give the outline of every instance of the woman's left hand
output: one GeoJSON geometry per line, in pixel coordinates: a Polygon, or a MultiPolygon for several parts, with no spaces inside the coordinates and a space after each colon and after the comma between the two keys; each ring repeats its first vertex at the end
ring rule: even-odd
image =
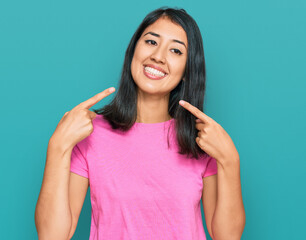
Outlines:
{"type": "Polygon", "coordinates": [[[198,137],[195,139],[199,147],[204,151],[210,156],[216,159],[217,163],[219,163],[223,168],[234,163],[235,165],[239,160],[239,155],[234,144],[232,140],[225,130],[222,127],[222,126],[198,109],[189,103],[181,100],[180,105],[190,112],[199,119],[196,120],[196,127],[199,131],[198,133],[198,137]]]}

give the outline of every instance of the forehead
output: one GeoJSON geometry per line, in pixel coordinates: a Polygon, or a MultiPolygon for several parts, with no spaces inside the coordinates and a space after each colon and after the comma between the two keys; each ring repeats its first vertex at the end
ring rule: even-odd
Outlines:
{"type": "Polygon", "coordinates": [[[188,44],[187,40],[187,36],[185,31],[180,25],[176,23],[171,21],[168,17],[161,17],[152,24],[147,27],[144,31],[142,35],[142,36],[148,32],[150,31],[158,34],[162,36],[160,37],[166,40],[168,39],[170,40],[174,39],[182,41],[187,45],[188,44]]]}

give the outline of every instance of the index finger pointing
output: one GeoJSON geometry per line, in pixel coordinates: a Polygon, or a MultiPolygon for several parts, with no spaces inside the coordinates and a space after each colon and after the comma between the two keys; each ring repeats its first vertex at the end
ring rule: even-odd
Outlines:
{"type": "Polygon", "coordinates": [[[181,100],[179,102],[180,105],[190,112],[196,117],[204,122],[206,122],[206,124],[209,120],[210,122],[210,117],[209,117],[197,108],[189,103],[185,101],[181,100]]]}
{"type": "Polygon", "coordinates": [[[76,106],[83,108],[89,109],[94,105],[100,101],[104,98],[109,95],[115,91],[115,88],[113,87],[111,87],[99,93],[94,96],[83,102],[76,106]]]}

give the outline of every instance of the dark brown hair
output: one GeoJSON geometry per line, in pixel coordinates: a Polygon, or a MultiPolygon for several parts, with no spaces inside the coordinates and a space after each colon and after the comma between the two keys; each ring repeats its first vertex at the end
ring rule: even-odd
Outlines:
{"type": "Polygon", "coordinates": [[[199,131],[195,127],[195,117],[188,111],[179,105],[179,100],[185,100],[203,112],[203,108],[206,76],[205,71],[205,65],[203,43],[200,31],[194,19],[183,9],[178,9],[162,7],[149,13],[144,19],[134,34],[127,48],[123,65],[119,87],[114,98],[111,102],[100,109],[94,110],[95,113],[102,115],[111,125],[113,129],[120,129],[127,132],[135,123],[137,116],[137,86],[132,78],[131,69],[131,63],[133,58],[135,47],[144,30],[162,16],[166,16],[174,22],[180,25],[186,32],[188,43],[188,55],[184,75],[185,81],[181,81],[170,93],[168,110],[169,114],[175,121],[175,130],[180,154],[185,154],[189,157],[198,159],[199,155],[206,154],[197,144],[195,140],[199,131]]]}

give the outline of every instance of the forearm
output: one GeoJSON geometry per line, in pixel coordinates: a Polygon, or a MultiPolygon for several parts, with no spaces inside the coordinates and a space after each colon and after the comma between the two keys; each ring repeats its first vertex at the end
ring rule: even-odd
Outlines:
{"type": "Polygon", "coordinates": [[[243,204],[241,189],[240,174],[240,163],[238,159],[236,162],[232,162],[229,166],[223,166],[218,164],[218,171],[217,178],[218,184],[216,209],[215,210],[212,221],[212,229],[214,240],[236,240],[240,239],[245,225],[245,212],[243,204]]]}
{"type": "Polygon", "coordinates": [[[49,144],[43,180],[41,189],[35,211],[35,222],[39,238],[40,239],[67,239],[70,231],[71,223],[71,214],[69,202],[70,157],[71,157],[71,152],[63,152],[49,144]]]}

